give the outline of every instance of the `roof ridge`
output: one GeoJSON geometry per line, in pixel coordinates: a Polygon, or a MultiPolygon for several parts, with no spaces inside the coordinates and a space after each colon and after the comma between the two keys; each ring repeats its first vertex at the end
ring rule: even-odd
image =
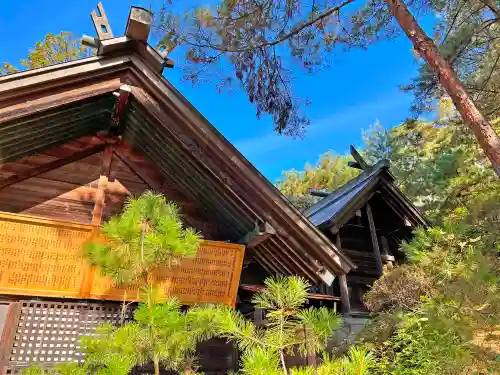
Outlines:
{"type": "Polygon", "coordinates": [[[388,169],[390,165],[388,159],[383,159],[378,162],[372,166],[365,170],[357,176],[335,190],[331,192],[328,196],[322,199],[312,206],[303,212],[303,215],[309,218],[320,210],[329,205],[337,201],[345,195],[351,190],[359,184],[365,181],[376,173],[384,169],[388,169]]]}

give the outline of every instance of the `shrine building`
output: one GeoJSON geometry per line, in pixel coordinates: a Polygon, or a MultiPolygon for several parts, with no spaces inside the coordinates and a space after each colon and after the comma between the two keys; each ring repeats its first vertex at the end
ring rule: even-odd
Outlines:
{"type": "MultiPolygon", "coordinates": [[[[401,241],[409,239],[414,228],[427,225],[427,221],[397,188],[385,161],[370,167],[358,156],[356,167],[363,170],[358,177],[301,213],[172,86],[164,69],[174,65],[170,59],[147,44],[152,15],[144,9],[132,7],[124,36],[114,37],[103,9],[99,4],[100,14],[92,12],[99,38],[86,38],[86,43],[95,47],[96,56],[48,67],[20,72],[0,77],[0,374],[14,374],[36,362],[49,367],[58,363],[83,359],[78,344],[80,336],[93,332],[100,323],[119,322],[123,292],[86,263],[80,252],[81,246],[109,218],[121,212],[125,201],[148,190],[161,193],[180,207],[185,225],[197,229],[205,240],[194,260],[187,260],[174,271],[165,275],[165,293],[179,297],[186,305],[202,302],[224,303],[259,319],[250,302],[252,293],[258,291],[267,275],[302,275],[312,286],[309,301],[310,305],[326,305],[348,314],[364,311],[361,296],[386,267],[404,259],[398,249],[401,241]]],[[[237,352],[225,343],[214,340],[200,348],[200,362],[206,374],[222,374],[238,365],[237,352]]]]}

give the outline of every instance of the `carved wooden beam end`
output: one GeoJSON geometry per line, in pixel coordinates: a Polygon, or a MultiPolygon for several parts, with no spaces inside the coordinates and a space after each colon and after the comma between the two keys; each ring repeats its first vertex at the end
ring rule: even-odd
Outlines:
{"type": "Polygon", "coordinates": [[[125,32],[125,36],[138,41],[146,42],[148,38],[150,32],[153,16],[152,12],[144,8],[132,6],[130,12],[125,32]]]}

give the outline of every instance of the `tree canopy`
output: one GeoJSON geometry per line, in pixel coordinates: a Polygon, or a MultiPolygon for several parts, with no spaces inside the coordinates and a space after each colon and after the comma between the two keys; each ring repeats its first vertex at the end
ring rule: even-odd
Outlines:
{"type": "Polygon", "coordinates": [[[38,41],[29,52],[26,58],[20,60],[19,67],[13,65],[5,62],[0,67],[0,75],[12,73],[25,69],[34,69],[84,58],[92,55],[93,51],[89,48],[82,45],[80,39],[75,37],[71,32],[61,31],[58,35],[48,33],[42,41],[38,41]]]}
{"type": "MultiPolygon", "coordinates": [[[[435,9],[440,15],[434,27],[434,33],[441,53],[452,65],[466,87],[471,93],[475,101],[490,120],[496,119],[500,113],[499,97],[500,91],[500,14],[496,1],[468,0],[450,0],[448,1],[435,2],[435,9]]],[[[421,65],[419,74],[411,83],[402,86],[404,90],[415,94],[415,101],[412,108],[415,114],[434,110],[436,98],[442,97],[444,93],[438,82],[437,76],[431,73],[426,65],[421,65]]]]}
{"type": "Polygon", "coordinates": [[[233,84],[234,78],[256,108],[258,118],[263,112],[272,116],[276,132],[294,135],[302,135],[310,122],[303,109],[307,101],[296,96],[292,88],[293,75],[297,73],[293,63],[299,62],[305,73],[311,73],[328,64],[328,56],[339,49],[364,48],[382,38],[393,38],[396,34],[395,22],[399,25],[413,45],[414,52],[427,63],[421,67],[421,75],[403,89],[416,92],[416,104],[412,107],[417,113],[428,108],[444,96],[449,97],[490,160],[494,170],[500,178],[500,139],[487,119],[498,111],[495,85],[500,57],[498,41],[498,4],[491,0],[469,0],[417,2],[406,3],[400,0],[293,1],[270,1],[222,0],[214,6],[201,6],[180,15],[170,10],[170,0],[162,10],[156,26],[163,33],[159,48],[170,51],[177,46],[185,48],[185,78],[194,82],[201,80],[208,73],[220,89],[233,84]],[[437,22],[434,39],[438,41],[438,46],[424,31],[415,19],[408,6],[417,14],[421,12],[439,12],[442,20],[437,22]],[[481,102],[478,110],[474,100],[481,102]],[[486,116],[481,113],[481,107],[486,110],[486,116]],[[467,90],[473,90],[472,97],[467,90]]]}

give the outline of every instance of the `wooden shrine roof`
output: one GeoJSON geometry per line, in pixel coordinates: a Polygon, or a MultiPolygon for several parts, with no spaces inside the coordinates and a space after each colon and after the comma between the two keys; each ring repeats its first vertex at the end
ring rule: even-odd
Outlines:
{"type": "Polygon", "coordinates": [[[428,226],[429,222],[394,183],[394,178],[389,169],[389,160],[382,160],[372,166],[369,166],[359,175],[313,205],[302,213],[317,227],[322,228],[333,226],[339,228],[355,215],[356,211],[365,205],[374,194],[380,193],[383,198],[395,212],[407,219],[415,226],[428,226]]]}
{"type": "Polygon", "coordinates": [[[111,121],[120,103],[115,97],[119,92],[130,92],[126,108],[120,115],[118,134],[139,153],[153,162],[164,176],[168,176],[190,199],[197,202],[211,220],[216,223],[224,237],[218,239],[236,242],[255,229],[256,223],[269,223],[276,232],[263,241],[255,243],[251,251],[256,260],[269,272],[302,275],[317,283],[331,279],[329,274],[345,274],[355,265],[343,254],[309,221],[296,210],[269,181],[230,144],[164,77],[149,47],[139,41],[124,37],[106,40],[100,48],[98,56],[44,68],[22,72],[0,77],[0,162],[7,162],[40,152],[80,137],[93,135],[109,129],[111,121]]]}

